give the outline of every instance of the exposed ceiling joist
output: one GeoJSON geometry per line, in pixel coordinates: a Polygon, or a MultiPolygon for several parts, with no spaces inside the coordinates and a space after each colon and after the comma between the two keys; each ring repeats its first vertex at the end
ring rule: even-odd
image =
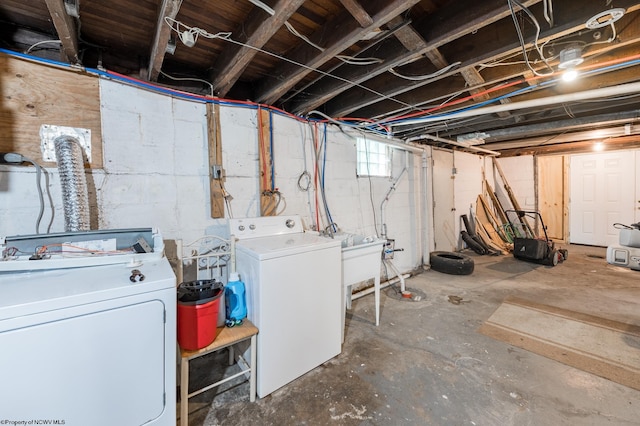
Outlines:
{"type": "MultiPolygon", "coordinates": [[[[416,44],[415,49],[407,51],[393,51],[382,57],[384,61],[380,64],[366,67],[366,72],[351,69],[337,75],[352,83],[330,79],[326,79],[317,85],[315,92],[319,94],[315,97],[295,104],[292,108],[297,113],[309,112],[311,105],[317,105],[319,99],[324,103],[338,96],[355,84],[360,84],[386,72],[390,69],[415,61],[434,49],[479,29],[488,22],[494,22],[509,15],[509,8],[505,1],[494,0],[490,2],[469,1],[464,5],[459,5],[456,9],[467,11],[462,15],[450,15],[449,11],[434,15],[426,22],[421,25],[427,29],[422,33],[416,33],[423,41],[430,40],[424,44],[407,33],[401,41],[407,43],[416,44]]],[[[355,106],[351,107],[347,101],[342,108],[332,110],[329,115],[336,116],[344,116],[364,106],[354,101],[355,106]]],[[[541,0],[530,0],[522,3],[528,6],[536,3],[541,0]]],[[[364,99],[380,99],[371,94],[364,99]]],[[[357,97],[362,97],[360,92],[357,97]]]]}
{"type": "MultiPolygon", "coordinates": [[[[401,86],[386,83],[381,85],[393,88],[382,91],[385,96],[396,98],[405,93],[415,93],[418,88],[429,85],[433,86],[427,92],[435,92],[432,97],[427,93],[412,97],[423,98],[424,102],[413,104],[416,108],[437,100],[439,87],[431,85],[434,81],[441,80],[465,69],[474,68],[482,64],[496,61],[511,55],[517,55],[521,48],[520,44],[516,42],[506,43],[499,39],[491,39],[476,45],[466,53],[468,59],[463,58],[461,66],[457,69],[440,75],[432,80],[415,82],[401,86]]],[[[389,115],[400,114],[410,109],[403,107],[395,109],[382,98],[373,94],[352,90],[344,93],[340,92],[340,96],[333,99],[326,104],[326,113],[332,116],[345,116],[362,109],[368,107],[363,113],[370,117],[376,117],[379,112],[386,111],[389,115]]],[[[596,6],[591,2],[588,8],[586,4],[579,5],[571,4],[578,8],[573,12],[564,16],[556,16],[556,26],[551,29],[544,29],[540,36],[540,43],[583,30],[586,20],[592,17],[596,6]]],[[[640,5],[636,4],[631,0],[622,0],[617,2],[630,5],[628,10],[636,10],[640,5]]],[[[519,70],[509,77],[501,76],[497,81],[504,81],[522,74],[523,67],[518,67],[519,70]]],[[[496,29],[497,32],[502,32],[514,25],[506,21],[504,30],[496,29]]],[[[367,73],[366,77],[369,78],[374,73],[367,73]]],[[[626,30],[631,31],[631,27],[626,30]]]]}
{"type": "Polygon", "coordinates": [[[315,34],[309,37],[314,43],[323,46],[325,50],[321,52],[307,44],[302,45],[290,55],[290,60],[304,65],[304,67],[287,62],[274,71],[273,75],[275,79],[269,79],[258,89],[256,98],[259,102],[274,103],[308,74],[365,37],[368,33],[385,24],[403,11],[416,4],[420,0],[395,0],[390,2],[386,0],[377,0],[370,2],[372,10],[377,8],[378,12],[372,15],[373,23],[367,27],[361,27],[354,22],[350,13],[342,14],[315,34]]]}
{"type": "Polygon", "coordinates": [[[362,27],[366,27],[370,26],[374,24],[374,20],[359,3],[355,0],[339,0],[343,5],[358,22],[362,27]]]}
{"type": "Polygon", "coordinates": [[[520,0],[511,11],[508,0],[408,0],[220,0],[213,2],[166,0],[84,2],[80,13],[77,0],[1,0],[0,5],[0,37],[7,49],[47,59],[77,61],[78,56],[86,68],[96,67],[147,80],[154,79],[183,91],[203,94],[208,85],[214,95],[245,101],[266,103],[300,115],[316,110],[333,117],[353,117],[347,122],[373,121],[366,130],[391,132],[398,139],[429,134],[455,141],[473,135],[492,135],[484,139],[485,145],[518,143],[514,152],[522,152],[522,144],[541,143],[533,138],[563,135],[561,146],[573,144],[568,139],[587,137],[580,132],[628,125],[609,115],[614,114],[635,119],[640,92],[585,100],[567,98],[559,103],[545,104],[555,96],[640,83],[640,3],[636,0],[555,0],[551,18],[542,0],[520,0]],[[559,54],[569,45],[585,61],[575,67],[581,76],[570,84],[560,81],[559,54]],[[193,42],[179,43],[172,55],[166,53],[172,30],[165,22],[166,16],[175,19],[174,25],[194,36],[193,42]],[[162,68],[181,77],[159,76],[162,68]],[[456,111],[479,113],[472,116],[459,116],[456,111]],[[417,117],[429,117],[428,121],[413,121],[417,117]]]}
{"type": "Polygon", "coordinates": [[[51,17],[62,46],[62,52],[65,57],[64,59],[74,64],[80,63],[78,52],[79,52],[76,26],[72,18],[67,14],[63,0],[45,0],[51,17]]]}
{"type": "Polygon", "coordinates": [[[148,74],[147,78],[151,81],[156,81],[160,72],[171,36],[171,27],[166,23],[165,18],[175,19],[183,1],[181,0],[162,0],[158,15],[150,57],[148,69],[148,74]]]}
{"type": "Polygon", "coordinates": [[[226,49],[213,66],[215,76],[212,81],[215,93],[223,98],[240,77],[247,66],[258,52],[271,38],[297,10],[306,0],[279,0],[273,7],[274,14],[265,19],[265,11],[258,7],[254,8],[241,28],[233,34],[233,39],[247,45],[254,47],[255,49],[245,46],[235,45],[226,49]]]}

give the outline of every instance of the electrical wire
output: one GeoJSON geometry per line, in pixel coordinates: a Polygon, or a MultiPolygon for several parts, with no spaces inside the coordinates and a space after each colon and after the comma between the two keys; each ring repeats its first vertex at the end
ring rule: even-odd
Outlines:
{"type": "MultiPolygon", "coordinates": [[[[178,33],[182,41],[184,32],[194,32],[208,38],[217,38],[221,40],[257,51],[297,66],[349,84],[350,86],[354,86],[370,92],[381,98],[390,100],[411,108],[411,106],[405,102],[383,94],[368,87],[352,81],[329,73],[317,68],[314,68],[304,64],[255,46],[237,41],[231,38],[231,33],[220,32],[216,34],[209,33],[202,29],[195,27],[190,27],[179,21],[165,17],[165,21],[172,29],[178,33]],[[181,26],[186,30],[180,31],[181,26]],[[172,22],[176,24],[176,27],[173,26],[172,22]]],[[[197,36],[194,36],[194,40],[197,40],[197,36]]]]}
{"type": "MultiPolygon", "coordinates": [[[[554,85],[560,82],[562,78],[555,78],[525,87],[495,98],[453,111],[442,114],[434,115],[431,117],[446,118],[452,116],[460,112],[479,108],[498,101],[530,91],[549,86],[554,85]]],[[[601,64],[590,66],[591,70],[581,71],[583,76],[587,76],[593,74],[621,67],[623,65],[615,61],[611,65],[601,64]]],[[[640,54],[625,59],[624,66],[628,66],[640,64],[640,54]]],[[[389,122],[389,124],[396,125],[399,123],[406,124],[411,124],[411,120],[406,119],[408,115],[404,118],[397,121],[389,122]]],[[[498,88],[510,87],[519,82],[515,82],[502,86],[498,88]]],[[[538,78],[533,77],[525,79],[523,79],[530,83],[538,78]]],[[[448,105],[456,104],[460,102],[455,101],[448,105]]]]}
{"type": "Polygon", "coordinates": [[[159,73],[168,78],[172,80],[179,81],[193,81],[200,82],[204,83],[209,86],[210,90],[210,96],[213,97],[214,95],[214,88],[212,83],[206,80],[197,78],[183,77],[175,77],[170,75],[166,73],[159,69],[159,73]]]}
{"type": "Polygon", "coordinates": [[[313,123],[313,129],[312,136],[313,144],[312,144],[314,155],[314,180],[313,178],[314,186],[315,209],[316,223],[316,230],[319,232],[320,228],[318,201],[318,173],[317,150],[317,123],[313,123]]]}
{"type": "Polygon", "coordinates": [[[227,39],[231,37],[232,33],[230,32],[219,32],[214,34],[210,33],[203,29],[197,27],[193,27],[183,24],[182,22],[169,17],[165,15],[165,22],[171,29],[177,33],[180,39],[186,46],[191,47],[197,42],[199,36],[210,39],[227,39]]]}
{"type": "Polygon", "coordinates": [[[333,233],[338,231],[334,224],[326,198],[325,183],[326,160],[327,154],[327,124],[324,122],[323,143],[323,158],[322,168],[321,183],[321,191],[325,213],[327,217],[329,224],[325,229],[328,228],[331,230],[330,235],[333,236],[333,233]]]}
{"type": "Polygon", "coordinates": [[[297,181],[297,185],[300,191],[304,192],[308,192],[311,186],[312,179],[309,173],[307,168],[306,145],[306,137],[307,125],[302,126],[303,131],[301,140],[302,144],[303,165],[304,169],[303,171],[299,176],[297,181]]]}
{"type": "Polygon", "coordinates": [[[447,66],[431,74],[424,75],[410,76],[402,74],[398,72],[393,68],[389,68],[388,72],[396,76],[407,80],[414,81],[423,81],[435,78],[447,72],[460,65],[462,63],[458,61],[447,66]]]}
{"type": "Polygon", "coordinates": [[[29,54],[34,48],[43,44],[50,43],[55,43],[60,44],[62,43],[61,40],[57,39],[53,39],[51,40],[46,40],[35,43],[28,48],[24,53],[27,54],[29,54]]]}
{"type": "Polygon", "coordinates": [[[511,14],[522,50],[525,61],[528,67],[535,75],[542,76],[553,74],[553,70],[544,55],[541,48],[538,45],[541,28],[535,16],[521,3],[517,0],[507,0],[511,14]],[[529,60],[525,42],[513,5],[514,3],[523,10],[531,19],[536,29],[536,33],[534,41],[534,45],[541,59],[551,71],[551,73],[545,74],[534,69],[529,60]]]}
{"type": "MultiPolygon", "coordinates": [[[[272,106],[257,104],[253,102],[215,98],[190,93],[158,85],[113,72],[99,69],[87,68],[58,61],[36,57],[0,48],[0,52],[11,56],[68,70],[81,71],[101,77],[179,98],[198,102],[215,103],[223,105],[256,109],[260,106],[274,112],[301,122],[310,123],[314,119],[301,117],[272,106]]],[[[390,117],[378,121],[370,120],[368,126],[383,126],[387,124],[396,124],[408,118],[430,114],[437,110],[448,107],[483,94],[486,94],[522,83],[528,83],[538,79],[543,76],[534,76],[516,81],[499,85],[476,94],[454,101],[444,103],[432,108],[415,111],[409,114],[390,117]]],[[[607,70],[621,68],[637,64],[640,55],[633,55],[584,67],[579,70],[583,75],[593,72],[602,72],[607,70]]],[[[347,126],[360,130],[383,134],[382,131],[375,131],[361,125],[356,125],[352,123],[339,121],[314,110],[314,113],[324,116],[326,120],[341,126],[347,126]]],[[[412,105],[404,103],[411,110],[419,109],[419,105],[412,105]]],[[[470,90],[488,85],[490,82],[464,90],[470,90]]],[[[442,116],[443,121],[455,118],[442,116]]],[[[384,134],[391,135],[387,127],[384,134]]],[[[456,96],[465,91],[459,91],[452,96],[456,96]]],[[[394,132],[394,136],[404,132],[394,132]]],[[[392,97],[382,96],[388,100],[392,97]]]]}

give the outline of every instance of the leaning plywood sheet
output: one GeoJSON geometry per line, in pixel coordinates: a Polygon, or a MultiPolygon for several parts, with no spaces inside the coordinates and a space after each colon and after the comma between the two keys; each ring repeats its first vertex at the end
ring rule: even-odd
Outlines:
{"type": "Polygon", "coordinates": [[[486,235],[479,234],[484,240],[486,236],[492,242],[492,247],[500,249],[502,251],[509,251],[508,245],[502,238],[494,226],[485,209],[483,206],[483,200],[481,196],[478,196],[476,203],[476,221],[484,231],[486,235]]]}
{"type": "Polygon", "coordinates": [[[475,218],[476,226],[476,231],[477,235],[481,238],[486,245],[502,254],[504,254],[511,250],[506,244],[500,242],[496,242],[492,240],[492,238],[486,230],[485,228],[485,224],[479,221],[477,217],[475,218]]]}
{"type": "Polygon", "coordinates": [[[17,152],[47,166],[52,163],[43,163],[40,147],[40,128],[42,124],[89,129],[91,133],[91,168],[102,168],[102,157],[99,79],[79,72],[65,70],[38,64],[0,54],[0,152],[17,152]]]}

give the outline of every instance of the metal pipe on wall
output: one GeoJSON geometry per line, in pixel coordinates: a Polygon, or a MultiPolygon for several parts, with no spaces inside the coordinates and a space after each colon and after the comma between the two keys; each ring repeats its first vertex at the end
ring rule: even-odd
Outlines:
{"type": "Polygon", "coordinates": [[[403,169],[399,175],[394,181],[389,189],[380,205],[381,217],[381,237],[386,240],[386,225],[384,211],[385,213],[385,204],[389,201],[390,197],[400,181],[407,172],[408,162],[408,158],[409,152],[405,150],[405,161],[403,169]]]}

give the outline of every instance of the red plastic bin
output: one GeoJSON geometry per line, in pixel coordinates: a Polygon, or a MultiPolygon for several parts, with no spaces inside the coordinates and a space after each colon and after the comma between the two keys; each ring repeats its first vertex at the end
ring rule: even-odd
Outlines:
{"type": "Polygon", "coordinates": [[[220,299],[224,289],[216,288],[214,297],[195,302],[184,302],[178,301],[177,310],[177,337],[180,348],[188,350],[197,350],[208,346],[214,341],[217,335],[217,321],[219,309],[220,299]]]}

